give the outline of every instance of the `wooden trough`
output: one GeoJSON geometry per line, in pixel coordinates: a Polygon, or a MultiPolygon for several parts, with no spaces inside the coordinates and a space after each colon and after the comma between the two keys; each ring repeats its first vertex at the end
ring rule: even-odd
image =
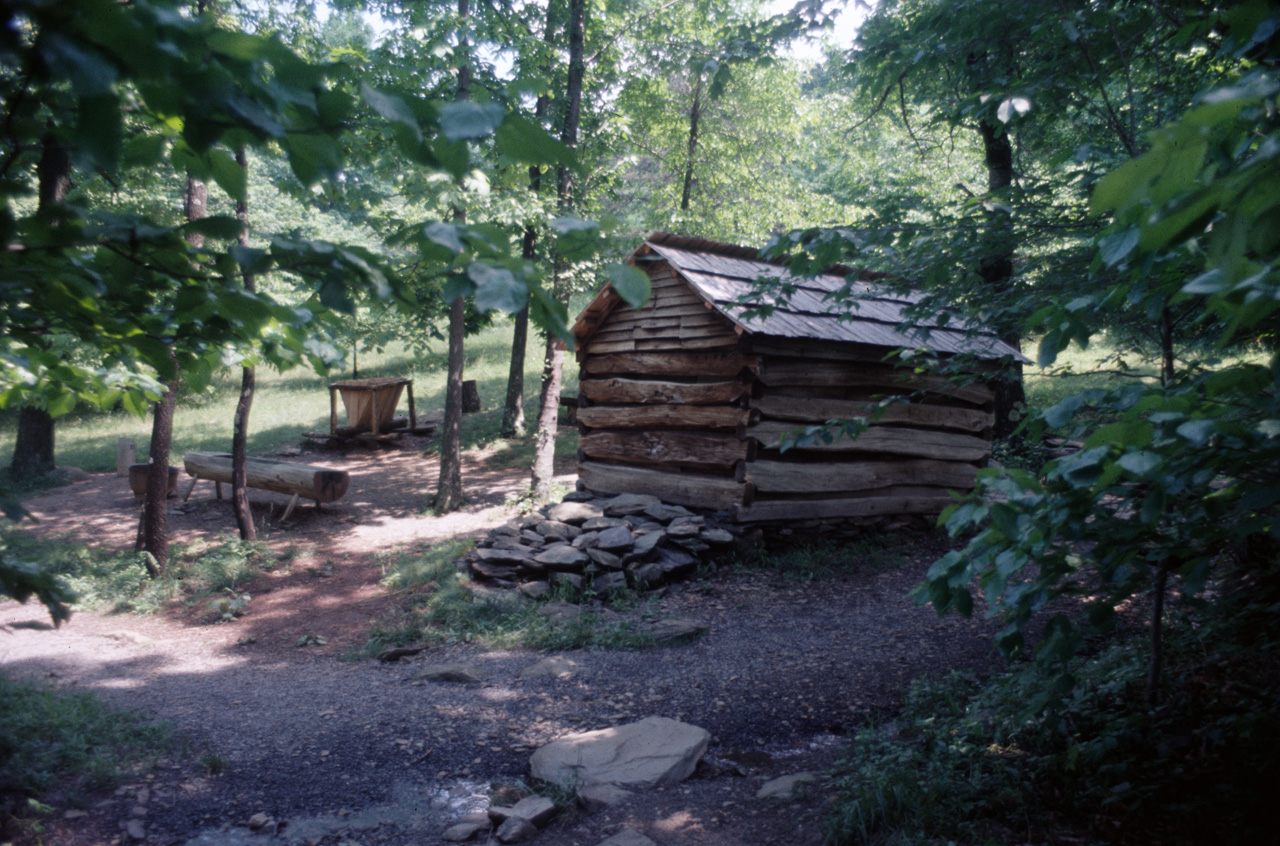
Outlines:
{"type": "Polygon", "coordinates": [[[346,380],[334,382],[329,385],[331,405],[330,434],[336,436],[369,433],[375,437],[405,425],[394,426],[396,409],[401,395],[407,388],[409,412],[408,427],[411,431],[417,428],[416,416],[411,379],[403,378],[346,380]],[[348,425],[340,430],[337,423],[337,397],[340,393],[347,413],[348,425]]]}
{"type": "MultiPolygon", "coordinates": [[[[248,487],[293,495],[282,519],[287,520],[300,498],[312,499],[318,506],[343,498],[349,487],[349,474],[345,471],[303,464],[258,458],[247,458],[246,463],[246,483],[248,487]]],[[[217,498],[221,499],[221,483],[232,483],[232,457],[230,453],[188,452],[184,457],[184,464],[187,474],[194,477],[183,498],[186,502],[199,479],[206,479],[215,482],[217,498]]]]}

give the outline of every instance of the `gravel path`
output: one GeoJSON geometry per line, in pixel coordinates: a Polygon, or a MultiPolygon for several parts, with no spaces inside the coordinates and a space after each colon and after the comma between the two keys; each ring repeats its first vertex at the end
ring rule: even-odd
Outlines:
{"type": "Polygon", "coordinates": [[[692,645],[633,652],[582,651],[565,653],[572,675],[521,679],[520,672],[546,656],[461,646],[439,649],[399,663],[347,662],[303,651],[254,653],[165,620],[80,614],[59,632],[11,627],[42,616],[34,606],[0,605],[0,662],[5,672],[96,691],[113,703],[170,721],[199,750],[208,749],[224,767],[211,776],[192,760],[166,763],[79,818],[54,823],[53,841],[71,844],[129,840],[125,825],[142,823],[149,843],[253,844],[431,844],[458,815],[479,805],[486,785],[525,778],[531,749],[570,731],[594,729],[658,714],[702,726],[714,735],[706,766],[684,785],[646,792],[596,815],[567,814],[533,842],[592,846],[624,825],[642,831],[659,844],[817,843],[823,799],[820,790],[796,804],[760,803],[753,796],[763,779],[828,765],[839,756],[841,733],[894,706],[904,683],[918,675],[984,665],[990,658],[989,627],[920,609],[904,596],[938,551],[937,541],[917,543],[905,566],[891,570],[868,567],[808,585],[790,585],[764,573],[723,572],[699,586],[685,586],[662,599],[662,614],[708,624],[709,634],[692,645]],[[422,664],[464,661],[482,671],[484,684],[460,685],[414,681],[422,664]],[[288,823],[279,835],[250,835],[242,825],[258,812],[288,823]]]}

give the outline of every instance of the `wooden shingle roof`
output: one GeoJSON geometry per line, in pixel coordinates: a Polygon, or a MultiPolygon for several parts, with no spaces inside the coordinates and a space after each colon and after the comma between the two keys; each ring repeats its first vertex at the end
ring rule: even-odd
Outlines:
{"type": "MultiPolygon", "coordinates": [[[[843,266],[818,277],[793,276],[783,264],[760,260],[756,249],[654,232],[629,258],[628,263],[639,264],[656,259],[664,260],[711,307],[746,333],[758,336],[854,343],[881,347],[923,349],[946,354],[971,353],[987,359],[1008,356],[1025,361],[1018,351],[989,332],[976,330],[964,320],[917,319],[909,329],[904,311],[922,298],[919,294],[897,292],[876,283],[873,275],[861,273],[855,281],[847,280],[857,272],[843,266]],[[759,281],[775,279],[790,289],[789,296],[756,293],[759,281]],[[768,314],[748,315],[744,299],[772,306],[768,314]]],[[[581,343],[618,298],[607,286],[576,322],[574,332],[581,343]]]]}

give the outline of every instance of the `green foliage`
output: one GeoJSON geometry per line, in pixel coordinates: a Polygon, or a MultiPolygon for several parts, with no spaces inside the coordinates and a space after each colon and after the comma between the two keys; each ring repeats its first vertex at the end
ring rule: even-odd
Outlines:
{"type": "Polygon", "coordinates": [[[476,642],[497,648],[522,647],[547,651],[564,651],[583,648],[638,649],[653,646],[652,638],[631,620],[614,620],[603,611],[584,607],[560,620],[539,613],[540,604],[527,600],[514,591],[481,588],[456,569],[455,562],[471,545],[464,540],[435,545],[422,553],[401,557],[383,580],[385,586],[408,593],[400,610],[374,629],[362,653],[375,655],[387,648],[407,645],[476,642]]]}
{"type": "Polygon", "coordinates": [[[835,843],[1006,841],[1015,836],[1033,841],[1064,835],[1111,841],[1131,837],[1170,843],[1253,842],[1268,838],[1269,786],[1276,770],[1272,753],[1280,739],[1276,721],[1276,635],[1257,630],[1262,608],[1228,602],[1220,613],[1179,618],[1169,641],[1174,671],[1166,682],[1165,704],[1153,709],[1145,704],[1146,656],[1141,637],[1134,632],[1064,666],[1074,679],[1072,684],[1034,664],[1019,664],[983,681],[965,673],[912,685],[902,713],[889,723],[862,730],[835,771],[834,784],[841,794],[829,823],[829,839],[835,843]]]}
{"type": "MultiPolygon", "coordinates": [[[[970,611],[970,585],[977,580],[991,609],[1008,623],[998,642],[1010,655],[1022,650],[1023,633],[1033,616],[1058,596],[1091,595],[1083,620],[1060,614],[1051,621],[1036,654],[1048,663],[1072,656],[1085,631],[1108,631],[1113,624],[1113,606],[1175,578],[1184,601],[1196,597],[1208,586],[1245,578],[1268,578],[1280,565],[1275,536],[1280,525],[1280,426],[1280,364],[1274,356],[1265,364],[1236,359],[1210,371],[1184,373],[1159,385],[1138,385],[1070,394],[1030,422],[1033,438],[1047,427],[1068,431],[1083,443],[1082,451],[1047,463],[1038,473],[982,471],[976,496],[942,515],[951,533],[973,535],[969,545],[936,563],[916,595],[940,610],[970,611]]],[[[1171,251],[1197,256],[1204,273],[1185,281],[1173,300],[1222,321],[1221,347],[1268,333],[1280,287],[1276,266],[1280,243],[1271,237],[1280,137],[1275,105],[1280,84],[1249,59],[1275,40],[1272,25],[1257,42],[1232,29],[1223,52],[1241,62],[1237,80],[1203,95],[1179,120],[1152,135],[1152,148],[1097,183],[1094,208],[1116,210],[1112,233],[1123,236],[1124,250],[1103,243],[1095,269],[1111,264],[1137,278],[1171,251]]],[[[1085,312],[1068,303],[1044,308],[1049,322],[1076,327],[1044,336],[1040,357],[1051,362],[1072,335],[1086,340],[1097,327],[1084,320],[1085,312]]]]}
{"type": "Polygon", "coordinates": [[[153,613],[175,599],[192,604],[222,593],[210,606],[225,619],[229,612],[232,618],[245,612],[248,597],[237,589],[243,582],[274,566],[274,561],[265,544],[228,537],[215,544],[198,543],[186,548],[175,548],[170,570],[158,579],[149,578],[144,553],[116,552],[59,540],[50,540],[15,527],[0,528],[0,541],[15,559],[39,561],[43,570],[71,599],[72,607],[98,611],[153,613]]]}
{"type": "Polygon", "coordinates": [[[164,725],[146,722],[130,712],[110,708],[88,692],[57,690],[41,685],[0,676],[0,782],[3,786],[3,814],[25,816],[21,803],[28,799],[49,799],[49,792],[56,788],[63,799],[114,786],[127,775],[173,746],[171,731],[164,725]]]}

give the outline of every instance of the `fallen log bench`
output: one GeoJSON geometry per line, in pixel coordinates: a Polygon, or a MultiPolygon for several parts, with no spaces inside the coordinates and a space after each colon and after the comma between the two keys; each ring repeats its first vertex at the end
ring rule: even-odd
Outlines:
{"type": "MultiPolygon", "coordinates": [[[[247,458],[246,463],[246,483],[248,487],[271,491],[293,496],[281,520],[287,520],[301,497],[314,500],[318,509],[322,503],[330,503],[342,498],[348,490],[350,481],[347,471],[263,458],[247,458]]],[[[184,464],[187,474],[194,477],[183,498],[188,500],[198,480],[205,479],[215,482],[217,499],[222,499],[221,483],[232,483],[232,455],[228,453],[189,452],[184,455],[184,464]]]]}

